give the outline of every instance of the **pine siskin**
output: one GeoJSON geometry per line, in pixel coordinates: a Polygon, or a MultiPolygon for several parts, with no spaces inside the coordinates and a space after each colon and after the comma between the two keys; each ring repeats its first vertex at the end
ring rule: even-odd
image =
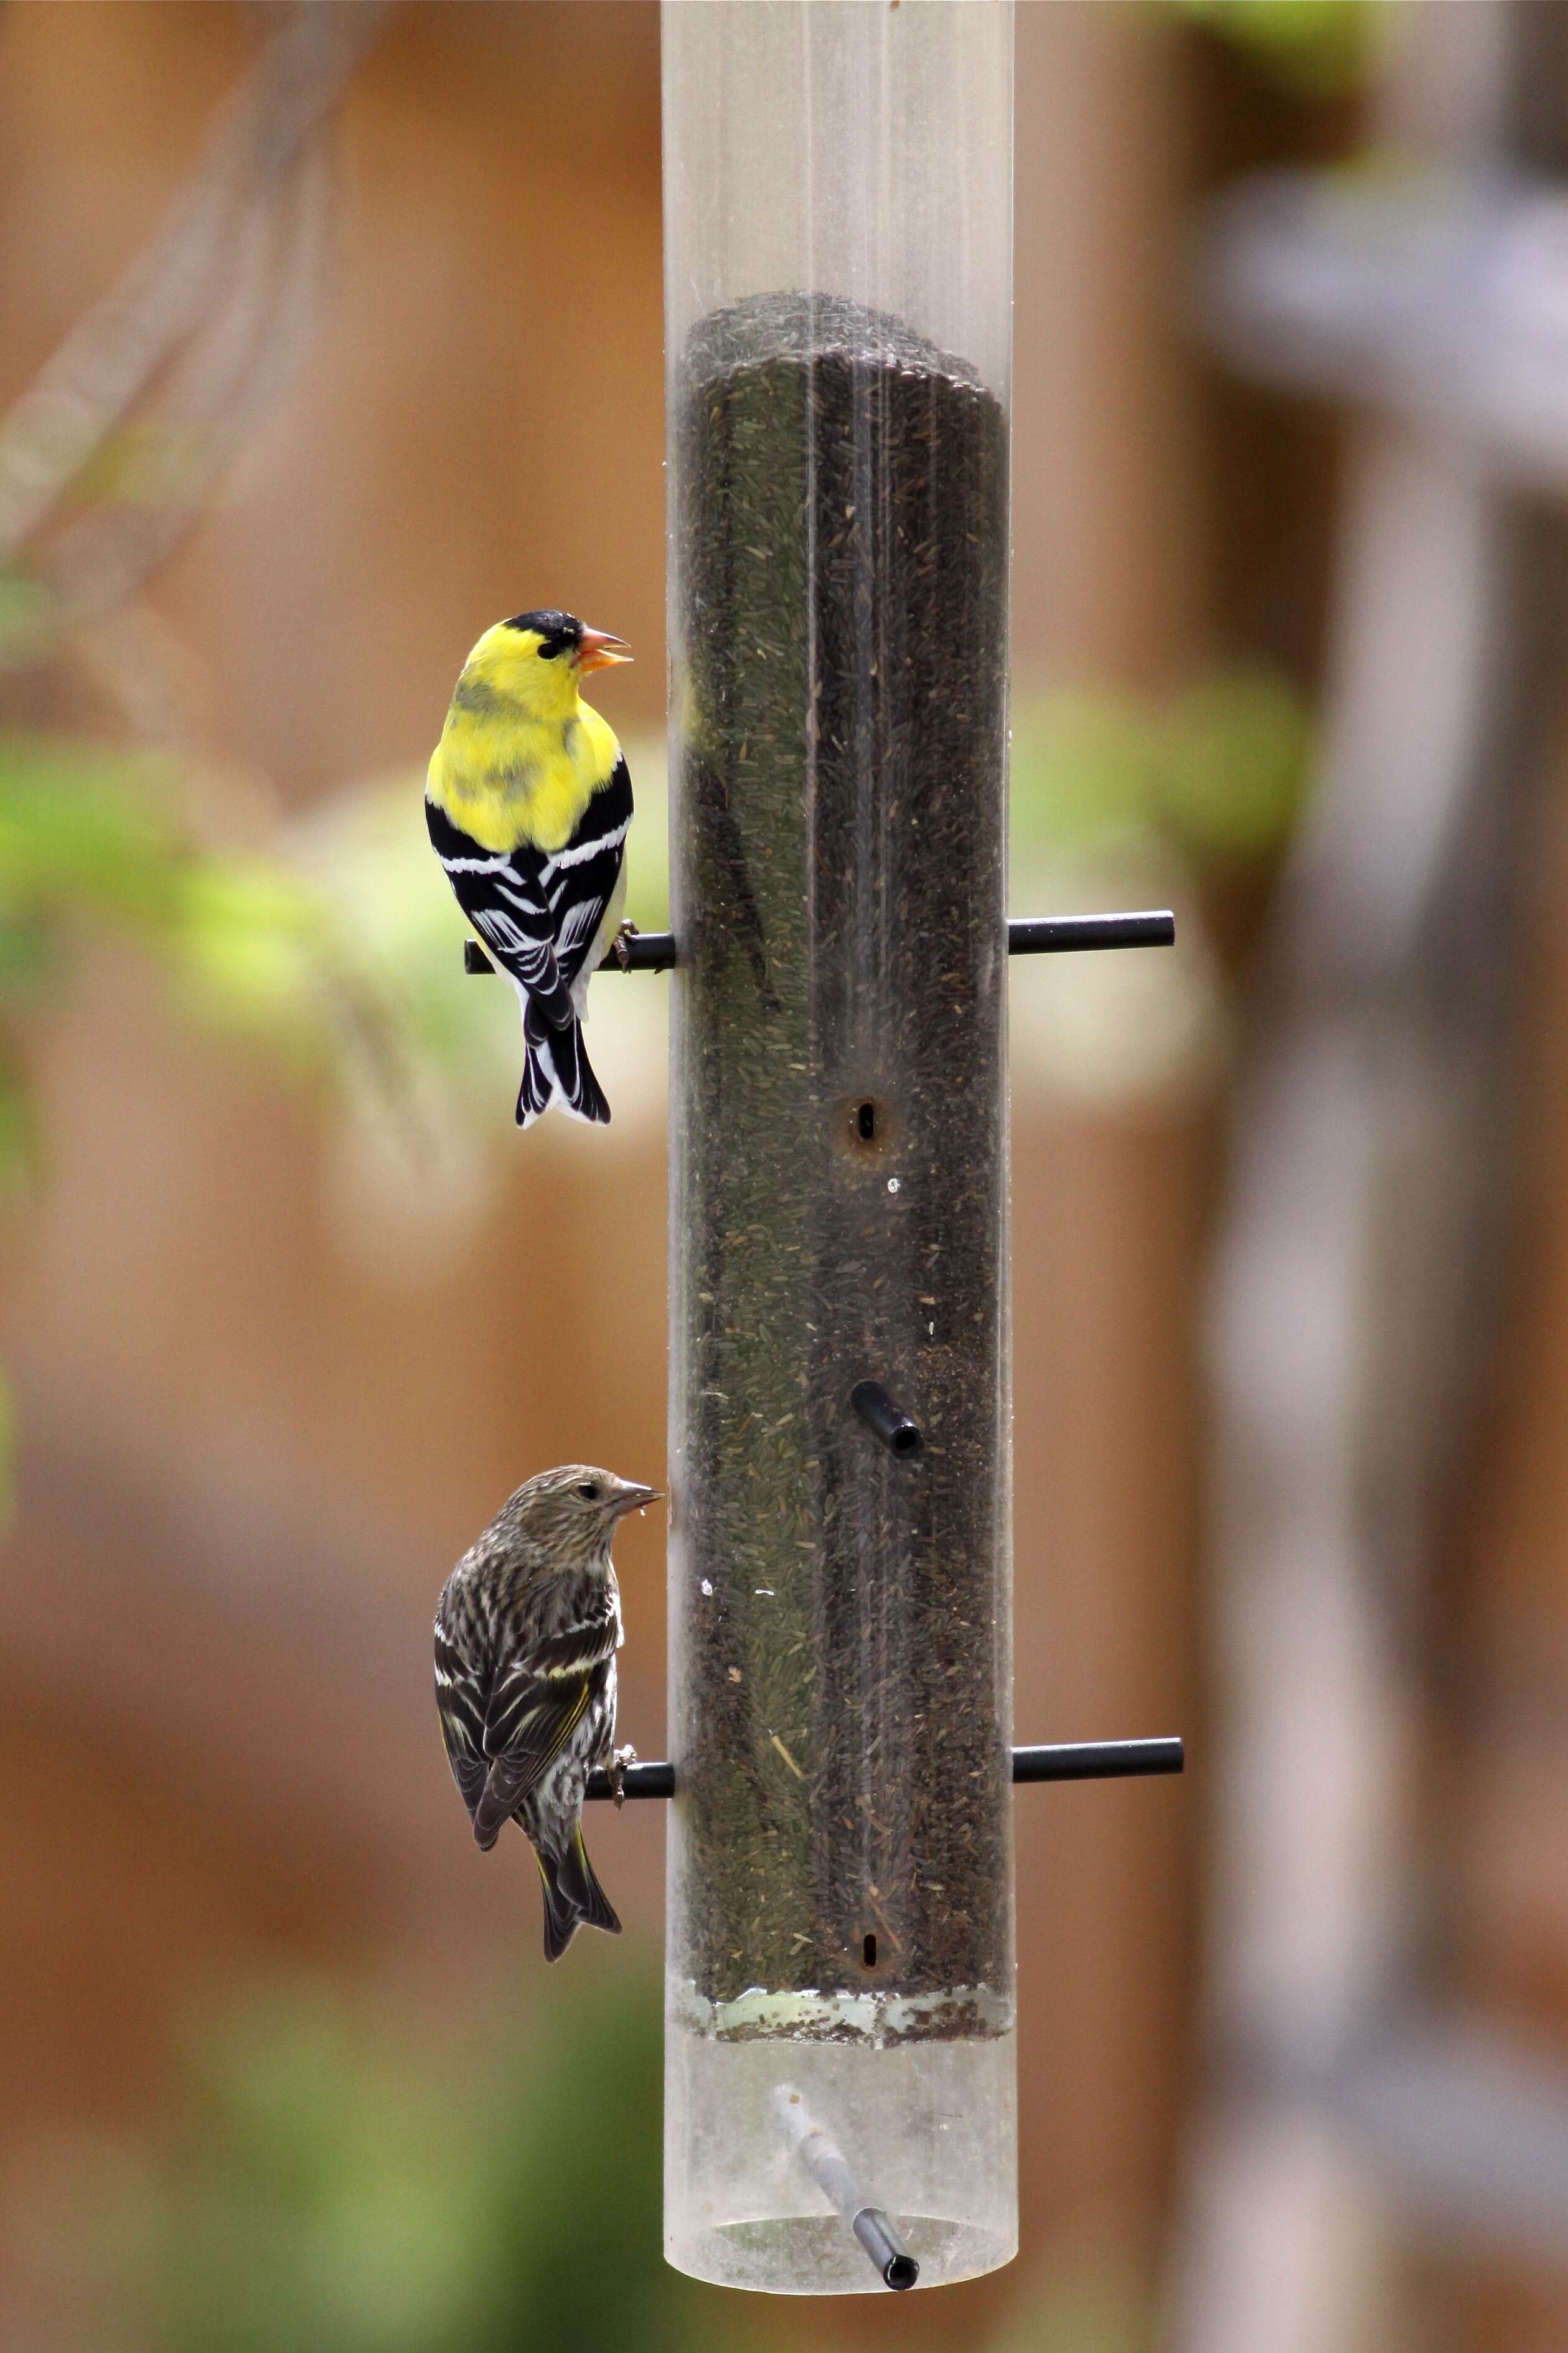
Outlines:
{"type": "Polygon", "coordinates": [[[558,1958],[581,1922],[619,1934],[620,1923],[591,1869],[580,1820],[587,1774],[611,1760],[616,1703],[616,1651],[623,1639],[618,1588],[610,1556],[616,1523],[657,1497],[658,1492],[586,1465],[569,1465],[540,1473],[519,1488],[457,1567],[441,1593],[435,1621],[435,1677],[437,1706],[448,1760],[481,1850],[491,1848],[509,1817],[517,1820],[533,1846],[544,1889],[546,1960],[558,1958]]]}

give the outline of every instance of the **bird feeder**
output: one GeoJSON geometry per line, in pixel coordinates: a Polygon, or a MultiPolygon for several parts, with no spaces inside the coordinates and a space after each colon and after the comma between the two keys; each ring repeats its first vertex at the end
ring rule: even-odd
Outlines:
{"type": "Polygon", "coordinates": [[[958,2280],[1005,2263],[1016,2249],[1005,1030],[1012,13],[1008,1],[666,0],[664,37],[674,980],[671,1169],[671,1823],[667,1936],[666,2248],[678,2268],[729,2286],[808,2293],[958,2280]]]}
{"type": "MultiPolygon", "coordinates": [[[[1013,919],[1005,914],[1012,5],[994,0],[664,0],[674,931],[618,941],[605,971],[674,973],[671,1155],[671,1761],[589,1775],[587,1796],[673,1799],[667,1932],[666,2254],[679,2269],[719,2284],[795,2294],[934,2284],[995,2268],[1017,2247],[1011,1784],[1181,1772],[1179,1737],[1011,1747],[1005,974],[1008,955],[1171,945],[1170,911],[1013,919]]],[[[471,939],[465,968],[495,970],[471,939]]]]}

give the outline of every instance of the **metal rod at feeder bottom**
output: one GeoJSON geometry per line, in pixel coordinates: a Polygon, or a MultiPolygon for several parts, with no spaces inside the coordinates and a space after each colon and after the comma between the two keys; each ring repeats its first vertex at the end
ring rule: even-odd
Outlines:
{"type": "MultiPolygon", "coordinates": [[[[882,2294],[884,2261],[868,2263],[869,2221],[858,2233],[781,2130],[781,2107],[792,2094],[859,2177],[858,2211],[880,2211],[919,2267],[921,2291],[995,2269],[1016,2254],[1015,2031],[992,1996],[976,1988],[964,2031],[947,2031],[952,2005],[926,2010],[913,2010],[914,2033],[878,2043],[861,2027],[865,2016],[885,2021],[888,2007],[857,1989],[801,1995],[759,1988],[726,2010],[701,2012],[689,1981],[671,1981],[667,2013],[666,2255],[679,2269],[719,2285],[778,2294],[882,2294]]],[[[669,1827],[679,1838],[679,1801],[669,1827]]],[[[872,1978],[885,1965],[880,1945],[872,1978]]]]}
{"type": "Polygon", "coordinates": [[[888,2287],[897,2292],[910,2289],[919,2282],[919,2263],[903,2243],[889,2214],[858,2180],[836,2144],[813,2120],[798,2090],[781,2084],[773,2094],[773,2106],[785,2137],[802,2166],[848,2225],[888,2287]]]}

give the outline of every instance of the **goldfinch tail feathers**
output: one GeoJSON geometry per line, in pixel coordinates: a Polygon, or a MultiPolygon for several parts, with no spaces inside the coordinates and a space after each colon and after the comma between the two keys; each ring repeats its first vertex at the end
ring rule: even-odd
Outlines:
{"type": "Polygon", "coordinates": [[[610,1108],[589,1061],[579,1021],[574,1018],[559,1029],[540,1024],[542,1034],[536,1038],[530,1034],[534,1025],[525,1021],[525,1061],[516,1108],[516,1124],[526,1129],[554,1102],[569,1113],[589,1124],[610,1124],[610,1108]]]}
{"type": "Polygon", "coordinates": [[[592,1869],[579,1825],[566,1852],[559,1857],[535,1850],[544,1893],[544,1951],[547,1961],[555,1961],[565,1949],[579,1925],[589,1925],[614,1935],[621,1934],[621,1923],[592,1869]]]}

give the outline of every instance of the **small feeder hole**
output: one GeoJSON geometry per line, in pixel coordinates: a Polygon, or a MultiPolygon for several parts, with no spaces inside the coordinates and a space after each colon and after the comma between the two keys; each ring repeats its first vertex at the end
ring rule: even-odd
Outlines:
{"type": "Polygon", "coordinates": [[[898,1456],[906,1458],[920,1452],[922,1442],[921,1435],[916,1428],[905,1426],[895,1432],[892,1441],[892,1450],[898,1456]]]}
{"type": "Polygon", "coordinates": [[[895,1142],[896,1123],[888,1103],[875,1096],[854,1094],[840,1097],[833,1112],[836,1134],[842,1147],[853,1157],[875,1163],[882,1161],[895,1142]]]}
{"type": "Polygon", "coordinates": [[[862,1953],[864,1966],[868,1969],[874,1969],[877,1964],[877,1939],[875,1935],[868,1933],[864,1936],[862,1953]]]}

